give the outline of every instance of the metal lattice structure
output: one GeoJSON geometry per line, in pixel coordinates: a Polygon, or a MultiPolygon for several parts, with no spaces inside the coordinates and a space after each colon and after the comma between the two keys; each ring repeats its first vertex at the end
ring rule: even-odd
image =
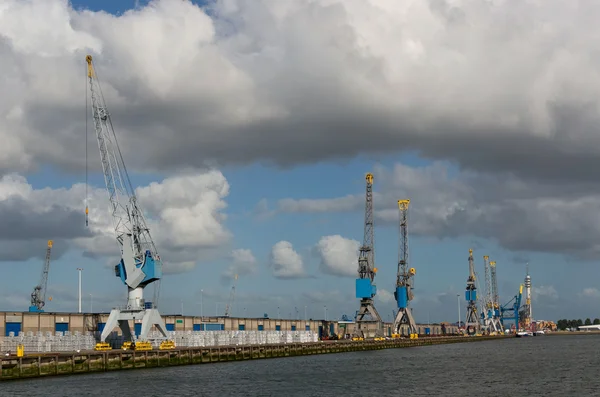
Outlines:
{"type": "Polygon", "coordinates": [[[398,204],[400,215],[399,232],[400,238],[396,286],[394,294],[397,303],[398,309],[394,323],[394,334],[402,334],[402,326],[406,325],[409,334],[417,334],[416,324],[413,317],[409,305],[413,298],[413,278],[416,273],[415,268],[409,267],[408,223],[408,212],[410,200],[398,200],[398,204]]]}
{"type": "Polygon", "coordinates": [[[366,177],[365,211],[364,222],[364,234],[363,243],[359,250],[358,267],[358,277],[356,280],[356,298],[360,298],[360,307],[356,314],[356,324],[352,337],[363,338],[367,336],[365,332],[369,330],[369,324],[375,323],[375,336],[383,336],[383,324],[380,316],[374,305],[373,299],[376,294],[376,288],[374,280],[377,270],[375,266],[374,243],[374,224],[373,201],[373,174],[367,172],[366,177]]]}
{"type": "Polygon", "coordinates": [[[50,264],[53,241],[49,239],[47,247],[44,265],[42,270],[41,277],[39,284],[35,287],[31,295],[31,299],[30,303],[29,312],[43,312],[43,308],[45,305],[47,286],[50,264]]]}
{"type": "Polygon", "coordinates": [[[467,307],[465,325],[466,334],[472,335],[478,333],[480,330],[480,324],[477,312],[477,293],[476,280],[475,267],[473,255],[473,250],[469,248],[469,255],[468,259],[469,267],[469,274],[465,294],[465,298],[467,302],[467,307]]]}
{"type": "Polygon", "coordinates": [[[231,313],[233,305],[235,298],[236,285],[238,278],[238,274],[234,274],[234,281],[231,289],[229,298],[225,309],[225,313],[224,315],[225,317],[229,317],[231,313]]]}
{"type": "Polygon", "coordinates": [[[128,299],[126,310],[112,309],[101,336],[101,342],[111,333],[115,326],[119,325],[126,339],[133,340],[128,320],[142,320],[141,339],[145,339],[154,324],[166,338],[166,328],[156,308],[159,288],[155,288],[155,301],[145,303],[143,296],[144,288],[150,284],[159,281],[162,275],[162,262],[157,251],[142,211],[139,205],[122,156],[109,112],[105,102],[97,75],[92,62],[92,58],[89,54],[86,58],[87,66],[87,76],[89,84],[93,119],[106,187],[108,194],[113,223],[117,242],[121,249],[121,262],[115,266],[115,273],[128,288],[128,299]]]}

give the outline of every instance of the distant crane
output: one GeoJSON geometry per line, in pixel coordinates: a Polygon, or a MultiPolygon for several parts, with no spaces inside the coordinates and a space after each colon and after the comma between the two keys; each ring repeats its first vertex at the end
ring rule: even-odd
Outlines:
{"type": "MultiPolygon", "coordinates": [[[[45,304],[48,276],[50,264],[51,252],[53,244],[53,240],[48,240],[45,261],[42,271],[40,281],[38,285],[34,287],[34,289],[31,295],[31,303],[29,307],[29,312],[44,312],[43,308],[45,304]]],[[[49,299],[52,300],[51,296],[49,299]]]]}
{"type": "Polygon", "coordinates": [[[365,334],[364,330],[368,328],[369,323],[375,323],[375,336],[383,336],[383,324],[381,318],[374,305],[373,299],[376,294],[376,287],[374,280],[377,270],[374,264],[374,225],[373,202],[373,174],[367,172],[366,177],[366,198],[364,224],[364,236],[363,243],[359,250],[358,267],[358,277],[356,280],[356,298],[360,299],[360,308],[356,315],[356,322],[353,337],[364,338],[365,334]]]}
{"type": "Polygon", "coordinates": [[[467,308],[465,326],[466,334],[472,335],[478,333],[480,330],[480,323],[477,314],[477,294],[476,281],[475,268],[473,254],[473,250],[469,248],[469,255],[468,259],[469,267],[469,274],[465,294],[465,298],[467,302],[467,308]]]}
{"type": "MultiPolygon", "coordinates": [[[[126,309],[112,309],[100,337],[102,343],[118,324],[126,341],[134,341],[129,324],[131,320],[142,323],[139,339],[146,340],[152,325],[156,326],[163,336],[167,338],[167,330],[156,306],[159,288],[155,287],[155,302],[145,302],[143,293],[146,286],[160,280],[162,276],[162,261],[157,251],[142,211],[139,205],[125,165],[113,126],[91,58],[89,54],[86,58],[87,66],[87,77],[89,81],[93,119],[106,186],[108,193],[117,242],[121,247],[121,260],[115,267],[115,274],[128,288],[128,299],[126,309]]],[[[86,206],[86,216],[89,211],[86,206]]]]}
{"type": "Polygon", "coordinates": [[[501,320],[500,305],[499,300],[496,270],[496,261],[489,261],[489,256],[484,256],[485,273],[486,281],[486,317],[484,322],[486,330],[490,333],[503,333],[503,326],[501,320]]]}
{"type": "Polygon", "coordinates": [[[400,231],[399,254],[396,285],[394,296],[396,300],[398,308],[394,323],[394,334],[401,334],[401,326],[407,324],[411,336],[417,334],[416,324],[413,317],[409,304],[413,297],[412,289],[413,285],[412,279],[416,273],[415,268],[409,268],[408,233],[408,211],[410,200],[398,200],[398,205],[400,213],[400,231]]]}
{"type": "Polygon", "coordinates": [[[235,297],[236,284],[237,282],[238,276],[236,273],[234,277],[234,282],[231,289],[229,299],[225,309],[225,313],[224,315],[225,317],[229,317],[235,297]]]}
{"type": "Polygon", "coordinates": [[[508,302],[504,305],[499,307],[500,315],[500,320],[504,329],[506,327],[505,321],[510,321],[514,322],[515,332],[519,332],[519,311],[521,306],[521,302],[523,290],[523,283],[519,287],[519,292],[508,302]]]}

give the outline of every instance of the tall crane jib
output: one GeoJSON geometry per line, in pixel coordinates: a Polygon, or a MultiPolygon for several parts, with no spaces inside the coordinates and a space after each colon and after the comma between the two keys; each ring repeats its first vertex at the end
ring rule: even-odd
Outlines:
{"type": "Polygon", "coordinates": [[[42,270],[41,277],[39,284],[35,286],[33,291],[31,295],[31,300],[29,310],[29,312],[44,312],[43,308],[45,305],[46,294],[48,278],[53,241],[49,239],[47,246],[46,254],[45,259],[44,266],[42,270]]]}
{"type": "Polygon", "coordinates": [[[373,174],[367,173],[365,178],[366,182],[364,233],[363,243],[359,250],[358,267],[358,275],[355,286],[356,298],[360,299],[360,308],[356,315],[356,322],[353,337],[358,338],[365,338],[365,331],[369,332],[373,327],[375,336],[383,336],[383,326],[381,318],[374,305],[373,299],[377,291],[374,279],[377,272],[374,259],[374,225],[373,202],[373,183],[374,179],[373,174]],[[375,324],[370,329],[369,324],[375,324]]]}
{"type": "Polygon", "coordinates": [[[469,255],[468,259],[469,267],[469,274],[465,293],[465,297],[467,304],[465,327],[467,334],[472,335],[478,333],[480,330],[480,323],[477,314],[477,293],[476,282],[475,267],[473,255],[473,250],[469,248],[469,255]]]}
{"type": "Polygon", "coordinates": [[[397,302],[398,310],[394,323],[394,335],[399,336],[402,332],[402,325],[407,325],[409,335],[413,338],[417,335],[416,325],[409,304],[413,297],[413,278],[416,274],[415,268],[409,266],[408,226],[408,211],[410,202],[409,198],[404,200],[398,200],[398,206],[400,214],[399,236],[400,234],[397,274],[394,296],[397,302]]]}
{"type": "MultiPolygon", "coordinates": [[[[122,156],[109,112],[105,102],[95,68],[92,61],[92,57],[88,55],[86,59],[87,65],[87,76],[90,90],[92,114],[104,177],[109,199],[117,242],[121,247],[121,260],[115,267],[115,273],[128,288],[128,299],[126,311],[113,308],[101,336],[102,343],[118,324],[126,340],[133,340],[128,320],[143,320],[140,338],[145,339],[154,324],[166,338],[167,332],[156,306],[158,295],[158,286],[156,290],[154,302],[144,302],[143,290],[147,285],[160,280],[162,273],[162,262],[157,251],[142,211],[139,205],[122,156]]],[[[86,216],[88,211],[86,206],[86,216]]]]}

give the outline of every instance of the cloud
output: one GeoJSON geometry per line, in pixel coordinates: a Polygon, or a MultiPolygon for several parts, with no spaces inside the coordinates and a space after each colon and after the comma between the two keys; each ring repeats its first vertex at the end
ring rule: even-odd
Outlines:
{"type": "Polygon", "coordinates": [[[339,235],[323,236],[315,246],[316,252],[320,258],[320,267],[321,271],[327,274],[342,276],[353,277],[357,277],[358,257],[358,253],[360,246],[360,242],[351,239],[347,239],[339,235]]]}
{"type": "Polygon", "coordinates": [[[377,290],[376,299],[384,304],[388,304],[394,302],[395,300],[393,293],[388,291],[385,289],[381,288],[377,288],[377,290]]]}
{"type": "Polygon", "coordinates": [[[222,275],[222,279],[230,280],[235,275],[246,275],[255,274],[258,270],[257,265],[257,261],[250,249],[235,249],[230,253],[231,263],[227,269],[222,275]]]}
{"type": "MultiPolygon", "coordinates": [[[[70,249],[82,250],[87,256],[104,258],[111,268],[117,263],[119,253],[112,224],[112,217],[108,207],[108,199],[105,189],[89,188],[89,227],[85,226],[84,212],[85,206],[85,184],[76,184],[68,188],[51,188],[35,189],[23,176],[11,174],[0,177],[0,214],[4,214],[4,232],[0,231],[0,260],[24,260],[35,257],[44,257],[47,240],[54,239],[53,258],[57,258],[70,249]],[[31,249],[32,245],[40,249],[31,249]]],[[[213,170],[203,173],[181,175],[167,178],[136,190],[140,205],[147,213],[149,228],[164,262],[164,273],[180,273],[193,269],[200,253],[220,248],[230,240],[231,234],[224,225],[226,204],[224,198],[228,195],[229,187],[225,177],[218,171],[213,170]]]]}
{"type": "MultiPolygon", "coordinates": [[[[410,198],[409,219],[409,233],[413,236],[444,238],[465,237],[494,240],[506,249],[523,252],[513,258],[521,263],[532,251],[564,254],[579,259],[591,259],[600,257],[600,216],[597,210],[600,206],[600,188],[589,184],[574,181],[569,184],[560,184],[550,181],[528,181],[509,174],[491,176],[485,173],[458,170],[447,163],[435,162],[425,166],[412,167],[406,164],[399,163],[390,168],[379,166],[374,167],[376,193],[374,197],[375,225],[397,225],[399,219],[398,198],[410,198]]],[[[308,199],[302,200],[304,212],[321,212],[323,208],[329,208],[333,211],[363,211],[362,206],[340,208],[329,204],[337,199],[315,199],[313,204],[307,203],[308,199]]]]}
{"type": "Polygon", "coordinates": [[[597,288],[593,288],[589,287],[591,288],[585,288],[578,294],[581,298],[585,298],[594,299],[600,298],[600,292],[597,288]]]}
{"type": "Polygon", "coordinates": [[[405,150],[415,151],[428,158],[450,160],[465,168],[491,172],[508,171],[523,177],[553,180],[595,180],[600,139],[594,132],[600,116],[598,60],[589,56],[597,26],[588,16],[595,13],[595,4],[566,2],[483,2],[472,0],[424,2],[384,0],[326,0],[283,2],[276,0],[215,0],[204,8],[187,1],[155,0],[117,16],[75,8],[64,0],[4,0],[0,15],[1,91],[13,93],[0,100],[0,136],[4,144],[0,160],[0,169],[27,170],[44,163],[65,167],[80,167],[85,156],[77,145],[84,122],[81,118],[85,54],[92,53],[130,169],[177,169],[181,167],[261,161],[285,165],[405,150]]]}
{"type": "Polygon", "coordinates": [[[282,279],[289,279],[306,277],[302,258],[293,248],[292,243],[285,241],[280,241],[273,246],[271,250],[270,263],[274,277],[282,279]]]}
{"type": "Polygon", "coordinates": [[[554,286],[548,285],[544,285],[537,287],[532,287],[532,300],[537,299],[546,300],[546,301],[550,300],[554,300],[558,299],[558,293],[554,286]]]}

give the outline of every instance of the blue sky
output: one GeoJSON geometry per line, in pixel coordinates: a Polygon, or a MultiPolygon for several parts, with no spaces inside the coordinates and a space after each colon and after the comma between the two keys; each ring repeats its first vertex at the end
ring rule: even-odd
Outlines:
{"type": "MultiPolygon", "coordinates": [[[[326,273],[316,246],[325,235],[362,242],[365,172],[375,172],[376,254],[378,296],[375,304],[388,322],[395,307],[388,294],[393,291],[398,253],[397,199],[410,198],[410,264],[417,269],[413,309],[417,321],[455,321],[457,293],[464,317],[468,249],[473,247],[481,288],[483,284],[483,254],[497,261],[501,302],[509,302],[523,281],[527,261],[534,283],[534,317],[555,320],[564,317],[594,317],[600,293],[596,287],[599,227],[595,215],[600,195],[582,167],[589,167],[581,143],[556,153],[552,131],[576,131],[555,126],[564,119],[538,110],[537,86],[521,93],[531,79],[524,74],[537,59],[533,55],[509,71],[497,90],[477,90],[479,70],[462,69],[469,65],[487,66],[489,42],[498,38],[483,31],[471,49],[463,46],[464,38],[425,4],[414,9],[416,27],[399,16],[397,5],[382,3],[377,7],[354,0],[315,14],[303,1],[287,20],[276,20],[291,10],[265,0],[251,7],[239,1],[214,3],[218,13],[208,15],[195,6],[163,0],[148,5],[147,1],[73,0],[69,4],[55,0],[34,5],[34,12],[13,7],[0,20],[23,21],[0,28],[0,37],[7,41],[5,91],[18,93],[0,103],[0,127],[7,135],[6,155],[0,158],[2,176],[17,174],[26,178],[26,184],[8,180],[0,184],[0,209],[16,214],[12,194],[18,190],[31,214],[12,226],[29,227],[30,238],[9,236],[3,239],[5,277],[0,280],[2,310],[26,310],[30,292],[38,280],[47,239],[57,240],[49,280],[47,311],[77,310],[77,267],[83,267],[84,310],[89,308],[91,293],[94,310],[107,310],[125,300],[126,289],[106,263],[116,252],[105,215],[90,227],[95,237],[85,241],[83,192],[72,186],[84,183],[82,113],[81,65],[84,54],[93,52],[116,130],[134,186],[143,188],[155,182],[163,189],[162,197],[142,192],[140,201],[155,217],[152,232],[165,259],[186,270],[163,276],[160,311],[174,313],[200,314],[201,294],[204,314],[222,314],[232,283],[222,276],[233,263],[232,250],[250,249],[255,259],[239,277],[233,315],[291,315],[323,317],[325,305],[330,319],[352,314],[360,306],[354,295],[353,263],[343,263],[345,275],[326,273]],[[304,274],[278,278],[270,264],[273,248],[280,241],[288,241],[302,258],[304,274]],[[444,28],[457,43],[450,54],[448,44],[432,33],[444,28]],[[39,17],[40,33],[18,30],[39,17]],[[335,28],[306,32],[305,26],[331,26],[335,28]],[[62,208],[68,218],[51,217],[62,208]],[[206,164],[212,164],[216,174],[207,173],[206,164]],[[533,102],[521,104],[514,98],[526,98],[533,102]],[[138,6],[126,19],[122,13],[138,6]],[[372,19],[356,18],[369,12],[372,19]]],[[[90,182],[98,212],[108,205],[96,142],[89,134],[90,182]]],[[[527,35],[532,54],[537,54],[539,42],[527,35]]],[[[587,130],[567,142],[587,142],[587,130]]],[[[465,16],[481,11],[464,8],[465,16]]],[[[509,47],[510,37],[496,44],[509,47]]]]}

